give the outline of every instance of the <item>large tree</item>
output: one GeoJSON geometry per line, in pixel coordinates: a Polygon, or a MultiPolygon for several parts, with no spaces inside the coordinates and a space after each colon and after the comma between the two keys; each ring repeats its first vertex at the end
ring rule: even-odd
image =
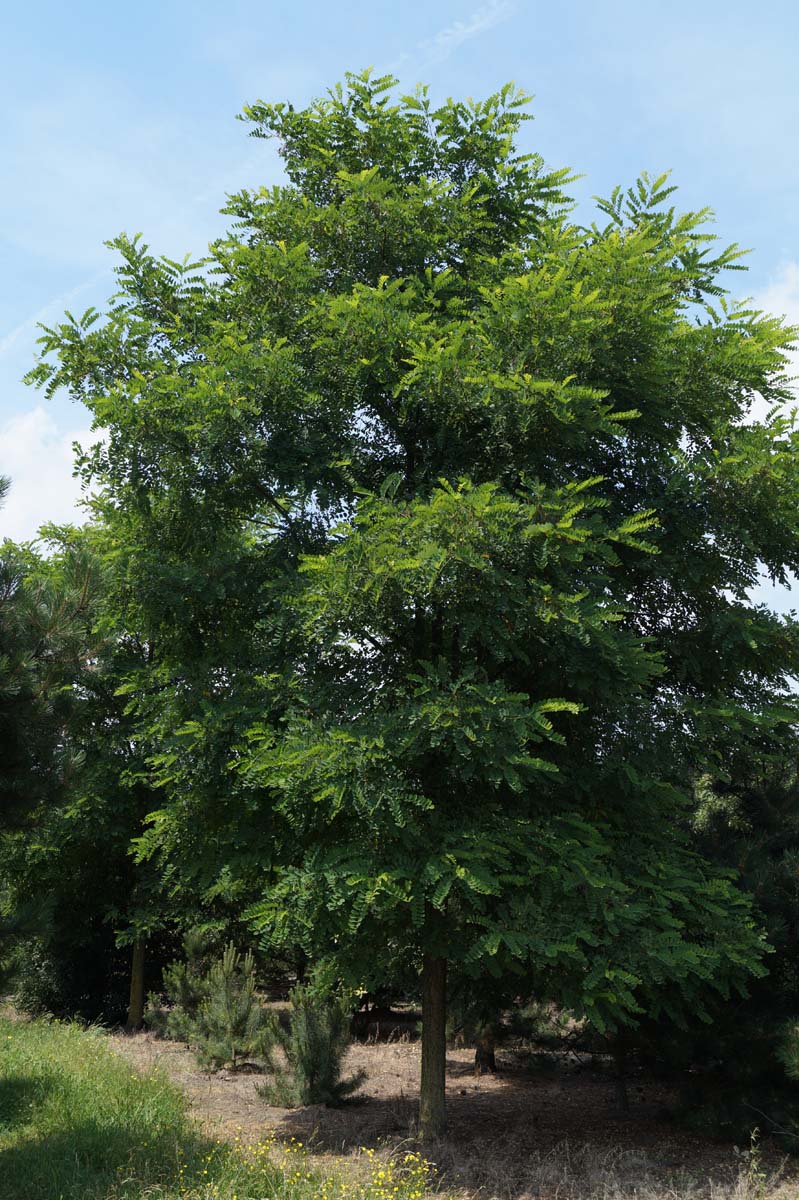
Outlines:
{"type": "Polygon", "coordinates": [[[445,974],[522,971],[602,1024],[634,1019],[641,1005],[700,1006],[706,991],[737,986],[757,967],[760,942],[742,894],[693,854],[684,832],[691,781],[736,741],[793,719],[787,678],[798,662],[794,627],[747,598],[763,567],[776,579],[798,567],[796,441],[785,418],[750,419],[755,396],[778,408],[789,396],[784,354],[792,335],[779,321],[727,302],[720,278],[739,252],[715,249],[703,213],[677,214],[664,179],[646,180],[599,203],[597,224],[577,224],[563,192],[568,176],[515,149],[526,98],[510,87],[485,101],[432,106],[425,90],[395,99],[392,79],[355,76],[307,109],[261,103],[245,111],[256,135],[278,137],[288,182],[229,199],[233,227],[202,264],[154,259],[140,241],[118,238],[120,291],[103,322],[94,311],[46,331],[34,381],[84,399],[108,438],[82,461],[86,476],[103,489],[96,506],[124,557],[130,619],[159,649],[157,678],[134,699],[147,734],[161,743],[154,767],[165,798],[140,849],[159,858],[175,888],[188,876],[211,892],[260,897],[250,914],[266,939],[301,946],[336,977],[365,984],[399,958],[420,972],[423,992],[422,1123],[428,1134],[443,1128],[445,974]]]}

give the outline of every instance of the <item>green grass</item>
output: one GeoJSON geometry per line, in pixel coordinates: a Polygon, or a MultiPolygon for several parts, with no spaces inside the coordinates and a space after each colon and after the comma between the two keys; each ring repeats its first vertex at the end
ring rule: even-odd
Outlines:
{"type": "Polygon", "coordinates": [[[298,1142],[284,1146],[269,1139],[257,1147],[244,1148],[204,1138],[188,1117],[181,1094],[160,1074],[139,1075],[105,1046],[102,1033],[56,1022],[0,1022],[0,1200],[187,1200],[389,1200],[419,1200],[427,1189],[429,1170],[415,1154],[394,1163],[365,1155],[360,1169],[325,1177],[310,1167],[298,1142]]]}

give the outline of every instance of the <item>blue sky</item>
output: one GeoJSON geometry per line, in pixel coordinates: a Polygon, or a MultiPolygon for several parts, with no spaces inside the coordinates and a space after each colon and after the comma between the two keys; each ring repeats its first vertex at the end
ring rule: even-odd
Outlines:
{"type": "Polygon", "coordinates": [[[799,322],[799,78],[799,6],[780,0],[766,0],[756,7],[738,0],[641,4],[632,0],[575,0],[562,6],[531,0],[410,0],[366,6],[347,3],[145,0],[134,5],[46,0],[6,9],[0,55],[0,153],[6,181],[0,197],[0,470],[15,481],[0,531],[16,538],[33,536],[41,521],[72,517],[78,489],[71,477],[71,441],[88,435],[87,414],[63,397],[48,404],[19,381],[34,359],[37,320],[55,320],[63,309],[101,305],[112,288],[112,257],[103,239],[140,229],[153,247],[174,257],[200,252],[224,226],[218,211],[227,191],[277,180],[280,168],[273,146],[250,138],[235,114],[256,98],[304,103],[344,75],[368,65],[398,74],[404,86],[427,81],[436,97],[485,94],[511,79],[536,96],[524,141],[554,166],[569,165],[584,176],[572,189],[582,204],[647,170],[672,170],[683,207],[713,206],[719,235],[752,248],[748,277],[731,277],[735,291],[799,322]]]}

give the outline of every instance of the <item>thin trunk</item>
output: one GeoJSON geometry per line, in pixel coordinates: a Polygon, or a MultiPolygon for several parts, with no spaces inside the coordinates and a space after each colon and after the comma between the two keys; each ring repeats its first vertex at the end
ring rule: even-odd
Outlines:
{"type": "Polygon", "coordinates": [[[425,1140],[443,1136],[446,1127],[445,1094],[446,1040],[446,988],[447,966],[446,959],[429,954],[423,956],[422,1039],[421,1068],[420,1133],[425,1140]]]}
{"type": "Polygon", "coordinates": [[[482,1029],[476,1041],[475,1052],[475,1062],[474,1067],[475,1075],[480,1076],[487,1073],[496,1073],[495,1046],[495,1036],[493,1028],[487,1027],[482,1029]]]}
{"type": "Polygon", "coordinates": [[[139,1029],[143,1025],[144,1002],[145,939],[138,935],[133,944],[129,1005],[126,1025],[129,1030],[139,1029]]]}

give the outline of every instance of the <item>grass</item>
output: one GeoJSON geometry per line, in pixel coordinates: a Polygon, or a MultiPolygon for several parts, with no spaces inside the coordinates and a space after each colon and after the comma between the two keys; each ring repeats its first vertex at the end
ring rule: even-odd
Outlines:
{"type": "Polygon", "coordinates": [[[455,1154],[444,1146],[434,1155],[445,1178],[469,1180],[468,1188],[456,1193],[458,1200],[603,1200],[799,1200],[799,1184],[783,1181],[781,1172],[764,1169],[756,1147],[731,1153],[729,1168],[722,1179],[712,1177],[704,1170],[693,1168],[657,1169],[649,1157],[639,1151],[610,1146],[560,1144],[548,1152],[520,1153],[513,1145],[500,1141],[494,1155],[471,1155],[460,1146],[455,1154]]]}
{"type": "Polygon", "coordinates": [[[798,1200],[799,1184],[776,1182],[762,1166],[757,1143],[742,1153],[724,1184],[682,1171],[664,1180],[640,1154],[611,1149],[557,1147],[548,1154],[534,1154],[498,1137],[489,1155],[485,1146],[443,1143],[434,1150],[439,1175],[416,1151],[395,1151],[392,1157],[369,1148],[334,1165],[315,1163],[299,1140],[283,1143],[270,1137],[256,1145],[214,1141],[203,1135],[186,1111],[182,1094],[160,1073],[140,1074],[109,1048],[102,1032],[48,1021],[8,1021],[0,1018],[0,1200],[397,1200],[422,1200],[434,1193],[455,1200],[661,1200],[798,1200]]]}
{"type": "Polygon", "coordinates": [[[182,1096],[157,1072],[142,1077],[104,1046],[102,1033],[55,1022],[0,1022],[0,1200],[259,1200],[419,1200],[428,1189],[429,1167],[413,1152],[390,1161],[365,1153],[361,1171],[326,1175],[310,1168],[301,1143],[278,1144],[269,1139],[255,1147],[212,1141],[201,1134],[186,1113],[182,1096]]]}

